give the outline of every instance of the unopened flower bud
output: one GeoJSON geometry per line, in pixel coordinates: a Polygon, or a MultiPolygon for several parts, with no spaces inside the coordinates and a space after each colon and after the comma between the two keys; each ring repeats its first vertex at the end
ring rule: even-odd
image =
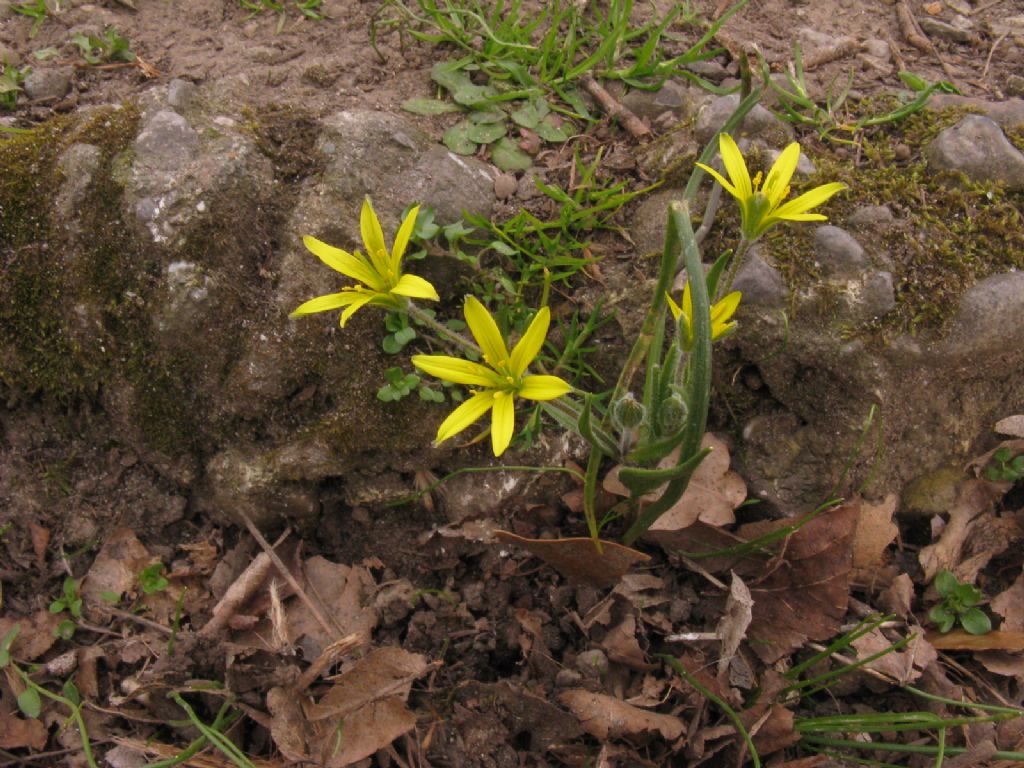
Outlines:
{"type": "Polygon", "coordinates": [[[673,392],[671,396],[661,402],[658,408],[657,415],[658,427],[662,435],[667,435],[678,431],[685,424],[688,414],[688,407],[682,396],[677,392],[673,392]]]}
{"type": "Polygon", "coordinates": [[[640,426],[646,417],[646,409],[640,402],[636,400],[632,393],[627,393],[612,405],[611,412],[611,419],[614,426],[620,431],[634,429],[640,426]]]}

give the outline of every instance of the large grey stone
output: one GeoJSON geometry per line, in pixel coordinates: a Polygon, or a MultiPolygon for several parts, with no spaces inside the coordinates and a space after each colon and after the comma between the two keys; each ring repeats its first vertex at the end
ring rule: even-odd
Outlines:
{"type": "Polygon", "coordinates": [[[863,247],[854,237],[842,228],[832,225],[821,225],[815,231],[816,257],[822,268],[823,276],[830,278],[855,278],[863,275],[869,263],[863,247]]]}
{"type": "Polygon", "coordinates": [[[23,85],[26,95],[33,100],[58,100],[67,95],[71,88],[73,69],[69,67],[46,67],[32,70],[25,78],[23,85]]]}
{"type": "Polygon", "coordinates": [[[95,174],[99,168],[101,157],[101,150],[94,145],[78,143],[68,148],[61,157],[58,166],[64,178],[64,182],[55,200],[55,211],[58,217],[69,226],[76,226],[75,218],[79,207],[82,203],[95,174]]]}
{"type": "Polygon", "coordinates": [[[941,347],[941,353],[955,360],[982,365],[986,363],[998,365],[1007,353],[1020,355],[1024,347],[1024,272],[1009,272],[991,276],[978,282],[964,293],[957,311],[949,323],[950,330],[941,347]]]}
{"type": "MultiPolygon", "coordinates": [[[[748,113],[740,127],[734,134],[760,140],[768,145],[778,147],[793,141],[794,132],[792,127],[778,118],[763,106],[757,105],[748,113]]],[[[698,141],[702,144],[706,143],[722,126],[739,104],[740,98],[738,93],[714,98],[705,105],[698,114],[695,127],[695,131],[698,141]]]]}
{"type": "Polygon", "coordinates": [[[770,264],[755,250],[748,257],[745,264],[739,269],[733,284],[732,288],[742,292],[742,306],[754,306],[766,308],[780,308],[786,305],[789,291],[782,276],[776,268],[770,264]]]}
{"type": "Polygon", "coordinates": [[[977,115],[967,115],[957,125],[942,132],[926,147],[925,154],[930,167],[936,170],[962,172],[971,180],[981,183],[998,182],[1004,184],[1011,190],[1024,189],[1024,155],[1011,144],[999,126],[991,119],[977,115]]]}

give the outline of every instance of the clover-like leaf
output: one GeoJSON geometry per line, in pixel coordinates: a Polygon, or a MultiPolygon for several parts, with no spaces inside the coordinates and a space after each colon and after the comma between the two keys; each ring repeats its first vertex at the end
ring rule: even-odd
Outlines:
{"type": "Polygon", "coordinates": [[[973,607],[961,615],[960,622],[965,631],[973,635],[980,635],[988,633],[992,628],[991,621],[988,615],[979,608],[973,607]]]}

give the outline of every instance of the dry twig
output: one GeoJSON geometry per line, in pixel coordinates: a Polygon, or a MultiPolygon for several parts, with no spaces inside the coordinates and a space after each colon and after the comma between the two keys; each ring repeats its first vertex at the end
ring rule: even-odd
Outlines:
{"type": "Polygon", "coordinates": [[[603,111],[610,116],[618,120],[634,139],[643,139],[651,133],[649,127],[631,111],[620,103],[592,77],[588,76],[582,78],[583,88],[595,98],[603,111]]]}

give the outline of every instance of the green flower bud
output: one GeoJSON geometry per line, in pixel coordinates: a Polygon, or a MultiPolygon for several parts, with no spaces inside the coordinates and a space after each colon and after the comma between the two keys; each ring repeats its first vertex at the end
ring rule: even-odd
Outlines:
{"type": "Polygon", "coordinates": [[[677,392],[673,392],[670,397],[660,402],[657,413],[657,425],[661,435],[667,435],[677,432],[685,424],[688,414],[688,407],[682,396],[677,392]]]}
{"type": "Polygon", "coordinates": [[[636,400],[632,393],[627,393],[612,405],[611,412],[611,418],[613,426],[619,431],[635,429],[643,423],[646,417],[646,409],[640,402],[636,400]]]}

